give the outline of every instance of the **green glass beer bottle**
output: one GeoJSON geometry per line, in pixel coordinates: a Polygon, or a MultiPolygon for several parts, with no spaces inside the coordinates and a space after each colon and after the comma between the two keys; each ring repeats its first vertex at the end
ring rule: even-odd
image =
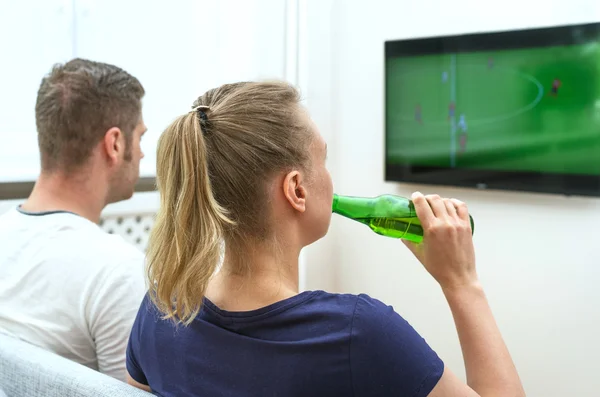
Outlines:
{"type": "MultiPolygon", "coordinates": [[[[364,224],[368,226],[376,233],[388,237],[404,239],[417,243],[423,242],[423,229],[419,220],[416,214],[413,202],[406,198],[393,195],[382,195],[377,197],[371,198],[344,196],[334,194],[332,209],[333,212],[364,224]]],[[[470,217],[472,231],[474,231],[474,225],[473,218],[470,217]]]]}

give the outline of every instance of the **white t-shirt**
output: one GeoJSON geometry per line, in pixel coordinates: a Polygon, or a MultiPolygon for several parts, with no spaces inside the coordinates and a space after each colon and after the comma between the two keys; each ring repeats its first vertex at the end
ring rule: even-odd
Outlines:
{"type": "Polygon", "coordinates": [[[11,335],[54,352],[62,356],[118,379],[125,380],[125,352],[130,330],[146,290],[143,274],[144,258],[143,253],[120,237],[106,233],[90,220],[68,212],[27,213],[18,209],[13,209],[0,216],[0,332],[11,335]]]}

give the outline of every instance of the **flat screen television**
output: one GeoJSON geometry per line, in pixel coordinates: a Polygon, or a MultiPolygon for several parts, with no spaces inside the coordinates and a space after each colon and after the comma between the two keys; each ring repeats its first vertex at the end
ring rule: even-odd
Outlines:
{"type": "Polygon", "coordinates": [[[385,180],[417,183],[592,196],[600,196],[600,23],[535,29],[390,41],[385,42],[385,180]]]}

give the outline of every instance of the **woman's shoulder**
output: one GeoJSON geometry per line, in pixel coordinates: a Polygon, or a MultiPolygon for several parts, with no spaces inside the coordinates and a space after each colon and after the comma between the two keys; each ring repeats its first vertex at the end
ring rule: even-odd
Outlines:
{"type": "Polygon", "coordinates": [[[312,308],[310,311],[330,321],[340,320],[347,321],[350,327],[351,338],[379,338],[381,334],[392,335],[401,339],[409,335],[413,338],[417,334],[409,323],[389,305],[367,294],[343,294],[318,291],[311,301],[312,308]]]}
{"type": "Polygon", "coordinates": [[[313,291],[313,297],[307,303],[316,308],[320,308],[323,310],[346,314],[352,317],[360,316],[362,318],[370,318],[384,316],[389,316],[394,310],[391,306],[387,305],[379,300],[363,293],[359,294],[336,293],[332,293],[324,291],[313,291]]]}
{"type": "Polygon", "coordinates": [[[364,305],[373,309],[379,310],[381,309],[390,308],[390,306],[375,298],[374,298],[367,294],[363,293],[358,294],[342,293],[334,293],[318,290],[320,291],[313,291],[314,296],[313,301],[320,302],[327,304],[336,304],[346,306],[352,306],[353,308],[364,305]]]}

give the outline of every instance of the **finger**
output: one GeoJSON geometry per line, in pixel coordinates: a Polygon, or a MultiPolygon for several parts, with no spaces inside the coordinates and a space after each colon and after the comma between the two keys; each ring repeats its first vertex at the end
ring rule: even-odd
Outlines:
{"type": "Polygon", "coordinates": [[[444,218],[448,215],[447,212],[446,207],[443,201],[440,197],[439,195],[427,195],[426,198],[436,218],[444,218]]]}
{"type": "Polygon", "coordinates": [[[435,216],[429,204],[424,195],[419,192],[412,193],[412,199],[415,209],[418,218],[422,226],[426,228],[431,225],[434,220],[435,216]]]}
{"type": "Polygon", "coordinates": [[[463,202],[459,200],[455,199],[451,199],[451,200],[454,205],[456,209],[457,214],[461,220],[469,221],[469,212],[466,204],[463,202]]]}
{"type": "Polygon", "coordinates": [[[446,207],[447,212],[450,216],[454,218],[458,217],[456,208],[454,203],[449,199],[443,199],[443,201],[446,207]]]}

